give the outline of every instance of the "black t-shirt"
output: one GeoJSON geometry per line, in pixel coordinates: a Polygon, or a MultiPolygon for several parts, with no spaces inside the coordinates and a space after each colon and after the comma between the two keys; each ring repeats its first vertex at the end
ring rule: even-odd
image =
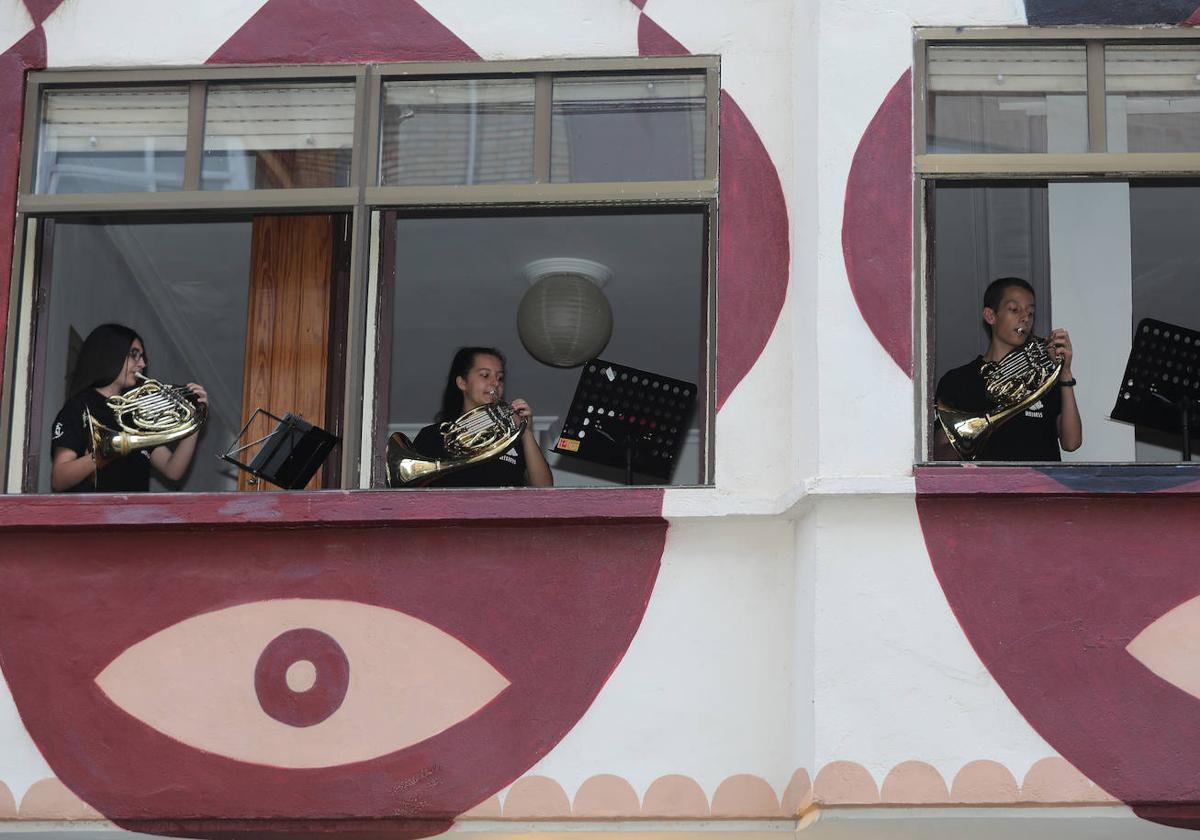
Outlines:
{"type": "MultiPolygon", "coordinates": [[[[91,440],[83,418],[85,409],[89,410],[95,420],[110,429],[119,430],[115,414],[106,402],[106,397],[93,389],[89,388],[67,401],[56,417],[52,430],[51,452],[65,448],[80,456],[91,450],[91,440]]],[[[149,457],[150,450],[141,450],[116,459],[98,471],[98,486],[93,486],[90,476],[65,492],[148,492],[151,467],[149,457]]]]}
{"type": "MultiPolygon", "coordinates": [[[[1061,394],[1057,384],[1038,400],[996,428],[981,448],[975,460],[1006,461],[1061,461],[1058,437],[1058,418],[1061,411],[1061,394]]],[[[980,369],[984,359],[980,356],[967,364],[946,372],[938,383],[936,394],[937,401],[957,410],[981,414],[994,412],[994,402],[988,394],[980,369]]]]}
{"type": "MultiPolygon", "coordinates": [[[[429,483],[428,487],[526,487],[526,466],[521,441],[519,437],[505,452],[489,460],[451,473],[429,483]]],[[[431,459],[445,460],[450,457],[444,445],[443,438],[439,430],[439,422],[425,427],[419,432],[413,444],[414,448],[423,455],[431,459]]]]}

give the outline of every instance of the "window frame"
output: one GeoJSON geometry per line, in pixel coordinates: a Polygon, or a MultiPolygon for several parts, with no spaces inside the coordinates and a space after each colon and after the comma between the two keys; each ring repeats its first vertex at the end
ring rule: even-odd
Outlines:
{"type": "Polygon", "coordinates": [[[951,467],[960,462],[933,459],[936,326],[931,194],[938,182],[959,181],[1030,183],[1073,180],[1091,182],[1194,178],[1200,181],[1200,152],[1113,153],[1108,151],[1104,48],[1110,44],[1181,44],[1200,46],[1200,31],[1190,27],[1084,26],[984,26],[976,27],[913,27],[912,121],[913,178],[912,187],[913,225],[913,316],[915,416],[914,466],[951,467]],[[999,45],[1010,46],[1049,43],[1084,45],[1086,50],[1087,72],[1088,151],[1079,153],[995,153],[949,154],[927,152],[928,81],[929,77],[928,47],[933,46],[999,45]]]}
{"type": "Polygon", "coordinates": [[[228,214],[328,212],[345,213],[351,218],[351,255],[341,403],[341,488],[372,488],[371,427],[377,412],[371,362],[379,353],[380,217],[389,211],[492,210],[596,207],[631,210],[668,205],[704,207],[707,214],[704,346],[706,368],[702,390],[708,397],[697,409],[705,444],[702,451],[704,483],[712,484],[716,339],[716,237],[720,56],[688,56],[516,60],[510,61],[218,66],[50,70],[29,72],[26,82],[0,406],[0,422],[9,432],[9,446],[0,449],[0,471],[8,493],[26,492],[26,451],[33,415],[37,324],[40,308],[38,249],[42,221],[83,215],[218,218],[228,214]],[[551,89],[555,76],[700,73],[705,77],[705,172],[701,180],[586,183],[549,182],[551,89]],[[535,81],[535,163],[532,183],[453,186],[379,186],[383,84],[393,79],[511,77],[532,77],[535,81]],[[348,187],[223,190],[201,190],[206,86],[213,83],[319,82],[352,81],[356,90],[350,182],[348,187]],[[41,194],[34,193],[43,93],[54,88],[143,87],[158,84],[187,84],[189,92],[183,190],[169,192],[41,194]]]}

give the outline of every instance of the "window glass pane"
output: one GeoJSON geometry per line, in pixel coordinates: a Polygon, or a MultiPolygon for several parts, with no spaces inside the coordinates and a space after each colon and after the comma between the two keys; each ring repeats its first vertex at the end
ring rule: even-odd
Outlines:
{"type": "MultiPolygon", "coordinates": [[[[632,212],[402,218],[395,223],[395,278],[386,428],[379,430],[379,450],[390,433],[401,432],[414,440],[439,412],[452,357],[461,346],[498,347],[507,357],[504,399],[525,398],[534,411],[534,429],[545,451],[555,446],[581,375],[581,366],[559,367],[537,360],[523,342],[517,316],[524,300],[548,318],[543,332],[533,331],[527,319],[525,336],[538,348],[559,339],[564,346],[591,332],[593,317],[603,319],[605,299],[611,312],[611,334],[596,354],[608,361],[699,384],[698,408],[683,435],[671,482],[639,475],[639,483],[697,484],[704,481],[702,430],[707,373],[703,362],[706,326],[705,215],[703,211],[678,209],[669,213],[632,212]],[[544,294],[529,281],[544,269],[604,276],[597,264],[609,273],[609,279],[589,294],[544,294]]],[[[558,487],[624,485],[624,469],[594,465],[571,455],[547,454],[558,487]]]]}
{"type": "Polygon", "coordinates": [[[348,81],[315,84],[253,85],[211,85],[207,92],[202,187],[207,190],[231,189],[340,187],[349,186],[355,110],[355,87],[348,81]]]}
{"type": "MultiPolygon", "coordinates": [[[[218,458],[240,430],[251,245],[251,220],[243,218],[218,222],[190,223],[130,223],[104,219],[56,221],[53,230],[52,258],[44,263],[40,282],[49,303],[38,328],[45,334],[45,357],[39,360],[44,382],[40,395],[42,415],[38,490],[50,490],[51,424],[68,395],[65,391],[83,339],[99,324],[114,322],[132,327],[145,341],[146,374],[168,384],[201,383],[209,394],[209,414],[183,488],[190,491],[231,490],[236,488],[235,469],[218,458]]],[[[156,478],[151,478],[151,489],[168,489],[156,478]]]]}
{"type": "Polygon", "coordinates": [[[188,90],[177,87],[47,90],[43,96],[36,174],[36,193],[152,192],[182,189],[187,122],[188,90]]]}
{"type": "Polygon", "coordinates": [[[533,179],[534,85],[532,79],[470,79],[466,80],[426,80],[386,82],[383,87],[381,184],[398,186],[509,183],[530,183],[533,179]]]}
{"type": "Polygon", "coordinates": [[[1105,50],[1109,152],[1200,152],[1200,45],[1109,45],[1105,50]]]}
{"type": "Polygon", "coordinates": [[[957,46],[930,45],[928,52],[927,150],[931,153],[1078,153],[1087,151],[1086,54],[1083,45],[1009,46],[980,45],[957,46]]]}
{"type": "Polygon", "coordinates": [[[552,129],[552,181],[595,182],[702,179],[705,173],[705,76],[698,74],[683,76],[566,77],[554,79],[552,129]]]}
{"type": "MultiPolygon", "coordinates": [[[[1037,309],[1032,334],[1045,337],[1053,327],[1068,330],[1073,348],[1072,373],[1081,379],[1075,394],[1084,430],[1082,448],[1062,455],[1064,461],[1179,462],[1182,445],[1177,416],[1168,409],[1155,415],[1161,402],[1148,392],[1148,381],[1171,402],[1185,392],[1194,399],[1200,394],[1200,366],[1184,347],[1166,351],[1133,373],[1149,377],[1155,364],[1168,380],[1123,380],[1136,326],[1146,317],[1190,331],[1200,331],[1200,240],[1193,233],[1200,225],[1200,182],[1178,180],[1169,182],[1075,181],[1002,185],[961,182],[937,184],[931,202],[932,267],[936,310],[935,383],[953,368],[969,365],[990,347],[982,313],[984,289],[995,279],[1015,276],[1027,280],[1034,289],[1037,309]],[[1149,423],[1136,425],[1109,419],[1122,399],[1132,399],[1150,407],[1149,423]]],[[[1020,415],[1007,423],[1023,422],[1020,415]]]]}

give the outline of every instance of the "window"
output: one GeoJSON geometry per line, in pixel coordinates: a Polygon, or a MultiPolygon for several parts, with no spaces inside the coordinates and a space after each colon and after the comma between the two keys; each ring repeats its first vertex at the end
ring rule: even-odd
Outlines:
{"type": "MultiPolygon", "coordinates": [[[[1179,462],[1183,443],[1180,430],[1136,425],[1109,419],[1118,400],[1129,399],[1124,374],[1139,322],[1146,318],[1200,331],[1200,252],[1193,232],[1200,223],[1200,42],[1186,30],[1106,30],[1099,32],[1024,29],[967,31],[917,30],[917,103],[914,148],[924,247],[921,256],[926,354],[920,383],[924,421],[918,451],[933,459],[933,394],[941,375],[985,351],[988,340],[980,315],[983,290],[992,279],[1017,275],[1032,284],[1038,301],[1034,333],[1044,337],[1053,326],[1069,329],[1076,357],[1073,369],[1084,430],[1083,447],[1063,460],[1098,462],[1179,462]]],[[[1160,391],[1200,398],[1200,368],[1183,356],[1163,362],[1173,367],[1160,391]]]]}
{"type": "MultiPolygon", "coordinates": [[[[18,352],[9,356],[2,404],[11,430],[5,470],[9,492],[48,490],[49,428],[83,337],[100,322],[126,322],[143,334],[154,377],[170,383],[201,382],[210,391],[212,412],[184,490],[266,489],[218,458],[257,409],[296,413],[340,436],[341,444],[308,487],[382,487],[382,454],[388,434],[431,422],[454,347],[465,344],[499,345],[509,354],[509,397],[525,396],[536,409],[538,438],[549,449],[557,439],[581,369],[543,364],[525,350],[517,328],[517,310],[530,285],[528,264],[563,260],[600,265],[614,326],[600,357],[697,384],[700,399],[671,483],[710,482],[712,254],[716,207],[716,59],[687,58],[269,68],[218,67],[153,71],[52,71],[30,74],[19,198],[19,303],[9,311],[18,352]]],[[[559,485],[623,484],[623,475],[552,453],[559,485]]]]}

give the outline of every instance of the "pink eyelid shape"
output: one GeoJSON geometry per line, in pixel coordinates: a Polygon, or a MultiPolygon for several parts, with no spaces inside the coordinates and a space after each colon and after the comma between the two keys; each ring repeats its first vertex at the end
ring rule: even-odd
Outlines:
{"type": "Polygon", "coordinates": [[[1143,665],[1159,677],[1200,700],[1200,671],[1195,667],[1200,658],[1200,595],[1170,610],[1148,625],[1126,646],[1126,650],[1143,665]]]}
{"type": "MultiPolygon", "coordinates": [[[[164,629],[124,650],[97,676],[96,683],[113,702],[129,714],[166,735],[192,747],[249,763],[290,768],[331,767],[381,756],[412,745],[444,731],[485,706],[509,685],[509,681],[472,649],[434,626],[398,611],[349,601],[320,599],[289,599],[254,602],[194,616],[164,629]],[[334,694],[329,715],[313,725],[287,723],[267,711],[256,685],[256,670],[264,653],[280,636],[302,630],[327,635],[344,653],[349,668],[338,675],[345,693],[334,694]]],[[[290,689],[281,684],[277,690],[305,692],[309,681],[296,682],[289,676],[290,689]]],[[[301,655],[299,671],[313,671],[301,655]]],[[[317,662],[316,681],[321,682],[321,662],[317,662]]]]}

